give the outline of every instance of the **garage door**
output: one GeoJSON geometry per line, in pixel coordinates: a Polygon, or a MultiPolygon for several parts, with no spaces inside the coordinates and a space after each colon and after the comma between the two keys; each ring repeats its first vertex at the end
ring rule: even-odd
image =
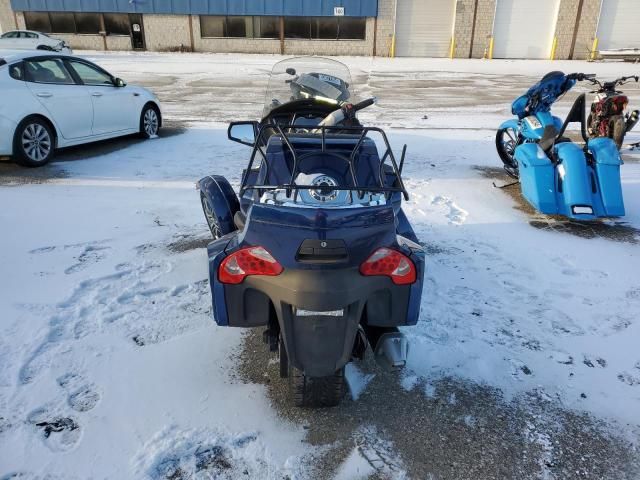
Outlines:
{"type": "Polygon", "coordinates": [[[637,0],[603,0],[602,9],[598,26],[599,49],[602,50],[626,48],[640,48],[640,2],[637,0]]]}
{"type": "Polygon", "coordinates": [[[397,0],[396,27],[396,43],[395,52],[396,56],[433,57],[447,57],[449,53],[455,14],[455,0],[397,0]]]}
{"type": "Polygon", "coordinates": [[[501,58],[548,59],[550,55],[558,13],[559,0],[497,0],[497,4],[494,27],[494,43],[493,58],[501,58]]]}

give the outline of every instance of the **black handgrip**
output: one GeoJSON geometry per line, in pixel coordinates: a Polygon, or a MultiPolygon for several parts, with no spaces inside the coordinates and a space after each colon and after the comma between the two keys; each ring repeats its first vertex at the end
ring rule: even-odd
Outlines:
{"type": "Polygon", "coordinates": [[[375,98],[371,98],[369,99],[368,99],[353,105],[353,109],[354,111],[358,111],[374,104],[375,102],[375,98]]]}
{"type": "Polygon", "coordinates": [[[587,80],[594,80],[597,74],[572,73],[574,74],[571,74],[567,75],[567,79],[572,80],[582,81],[587,80]]]}

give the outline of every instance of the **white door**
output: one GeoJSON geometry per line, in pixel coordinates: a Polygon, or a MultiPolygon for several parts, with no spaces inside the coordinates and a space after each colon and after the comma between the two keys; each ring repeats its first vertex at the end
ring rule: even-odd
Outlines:
{"type": "Polygon", "coordinates": [[[76,84],[73,78],[61,59],[47,57],[42,59],[35,58],[25,61],[26,78],[29,88],[49,114],[52,120],[64,138],[72,139],[90,136],[93,117],[93,110],[91,99],[83,87],[76,84]]]}
{"type": "Polygon", "coordinates": [[[549,59],[558,16],[559,0],[497,0],[496,12],[494,23],[494,41],[493,58],[549,59]]]}
{"type": "Polygon", "coordinates": [[[449,53],[455,17],[455,0],[397,0],[396,30],[395,56],[428,57],[447,57],[449,53]]]}
{"type": "Polygon", "coordinates": [[[115,87],[111,75],[96,66],[83,62],[68,59],[68,62],[81,80],[91,99],[93,106],[93,123],[92,134],[97,135],[108,134],[138,128],[140,119],[138,109],[138,103],[130,90],[125,87],[115,87]]]}
{"type": "Polygon", "coordinates": [[[640,2],[637,0],[603,0],[602,8],[598,26],[597,36],[599,40],[598,47],[599,50],[604,50],[628,48],[640,48],[640,2]]]}

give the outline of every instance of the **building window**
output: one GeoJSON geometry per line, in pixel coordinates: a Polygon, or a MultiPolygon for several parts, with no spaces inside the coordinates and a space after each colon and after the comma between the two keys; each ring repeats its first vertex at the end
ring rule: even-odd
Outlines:
{"type": "Polygon", "coordinates": [[[366,40],[366,17],[285,17],[284,22],[285,38],[292,39],[313,39],[336,40],[366,40]]]}
{"type": "Polygon", "coordinates": [[[128,14],[113,14],[103,14],[104,20],[105,28],[107,35],[123,35],[130,36],[130,23],[128,14]]]}
{"type": "Polygon", "coordinates": [[[280,38],[280,24],[279,17],[269,16],[257,16],[253,18],[254,38],[259,38],[276,39],[280,38]]]}
{"type": "Polygon", "coordinates": [[[224,37],[224,28],[226,17],[214,16],[200,16],[201,37],[224,37]]]}
{"type": "Polygon", "coordinates": [[[58,33],[76,33],[76,26],[74,17],[74,13],[50,13],[49,15],[51,27],[51,32],[58,33]]]}
{"type": "Polygon", "coordinates": [[[81,34],[98,34],[101,30],[101,25],[100,18],[99,14],[91,13],[75,13],[76,33],[81,34]]]}
{"type": "Polygon", "coordinates": [[[24,12],[26,28],[30,30],[38,31],[44,33],[77,34],[97,34],[101,31],[100,24],[100,14],[94,13],[72,13],[50,12],[24,12]]]}
{"type": "Polygon", "coordinates": [[[44,33],[52,33],[51,25],[48,13],[44,12],[24,12],[26,28],[30,30],[38,31],[44,33]]]}
{"type": "Polygon", "coordinates": [[[275,39],[279,38],[279,17],[267,16],[200,16],[201,37],[206,38],[258,38],[275,39]]]}

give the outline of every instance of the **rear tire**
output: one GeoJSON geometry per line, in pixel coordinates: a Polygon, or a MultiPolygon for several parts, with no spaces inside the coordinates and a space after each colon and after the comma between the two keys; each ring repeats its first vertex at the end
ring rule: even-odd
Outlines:
{"type": "Polygon", "coordinates": [[[283,340],[280,337],[279,344],[279,373],[281,378],[289,378],[289,369],[290,371],[288,356],[283,340]]]}
{"type": "Polygon", "coordinates": [[[345,369],[343,367],[337,371],[332,375],[324,377],[309,377],[299,370],[293,367],[290,369],[291,387],[291,392],[295,405],[299,407],[320,408],[337,406],[343,398],[346,391],[345,369]]]}
{"type": "Polygon", "coordinates": [[[505,171],[513,178],[518,179],[519,175],[517,160],[515,158],[515,149],[518,145],[518,135],[512,127],[502,129],[498,129],[496,136],[496,148],[502,162],[503,162],[505,171]]]}
{"type": "Polygon", "coordinates": [[[609,134],[616,144],[618,151],[622,146],[626,131],[626,122],[622,116],[616,116],[610,120],[609,129],[609,134]]]}
{"type": "Polygon", "coordinates": [[[47,164],[53,156],[55,145],[55,137],[51,128],[47,122],[38,117],[28,117],[21,122],[16,129],[13,144],[13,150],[16,161],[22,165],[29,167],[38,167],[47,164]]]}

